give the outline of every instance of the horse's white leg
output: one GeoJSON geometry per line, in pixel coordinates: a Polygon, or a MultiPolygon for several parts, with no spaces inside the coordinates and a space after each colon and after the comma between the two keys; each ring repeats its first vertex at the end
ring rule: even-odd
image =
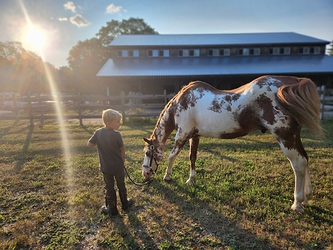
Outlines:
{"type": "MultiPolygon", "coordinates": [[[[271,131],[274,135],[278,141],[283,152],[289,160],[293,169],[295,177],[294,202],[290,209],[297,211],[302,212],[304,211],[302,205],[308,205],[308,198],[312,196],[312,191],[309,174],[308,157],[306,152],[301,141],[300,136],[301,126],[294,120],[292,118],[289,122],[289,127],[272,129],[271,131]]],[[[285,120],[283,123],[281,124],[286,124],[285,120]]]]}
{"type": "Polygon", "coordinates": [[[302,212],[305,210],[301,207],[302,202],[307,202],[306,193],[304,192],[308,192],[306,185],[305,187],[306,181],[307,161],[306,157],[301,155],[296,149],[289,149],[287,148],[283,145],[281,145],[282,150],[289,160],[293,169],[295,177],[294,201],[293,206],[292,204],[291,209],[297,211],[302,212]]]}
{"type": "Polygon", "coordinates": [[[163,180],[168,181],[172,179],[171,174],[172,176],[172,167],[176,158],[176,157],[180,151],[180,149],[178,148],[173,148],[170,153],[169,156],[168,160],[168,164],[163,180]]]}
{"type": "Polygon", "coordinates": [[[192,137],[193,133],[193,131],[183,128],[178,130],[175,137],[175,141],[174,146],[169,155],[168,168],[167,166],[166,172],[163,179],[166,181],[171,180],[171,177],[173,164],[177,156],[180,152],[186,142],[192,137]]]}
{"type": "Polygon", "coordinates": [[[185,182],[188,184],[193,184],[196,174],[195,168],[195,164],[197,156],[197,151],[199,143],[199,136],[195,134],[190,140],[190,153],[189,158],[190,156],[190,174],[189,179],[185,182]]]}
{"type": "Polygon", "coordinates": [[[305,174],[305,182],[304,193],[305,191],[304,201],[301,203],[305,206],[309,206],[311,205],[309,201],[307,200],[311,198],[313,193],[311,185],[309,169],[309,168],[308,164],[306,167],[305,174]]]}

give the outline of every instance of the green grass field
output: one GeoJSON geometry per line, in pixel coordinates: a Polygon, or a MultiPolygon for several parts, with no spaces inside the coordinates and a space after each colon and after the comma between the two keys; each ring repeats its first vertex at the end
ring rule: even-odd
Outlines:
{"type": "MultiPolygon", "coordinates": [[[[126,180],[129,197],[135,199],[135,204],[129,213],[111,218],[101,214],[100,209],[104,201],[104,194],[102,176],[99,171],[96,149],[88,149],[85,144],[98,125],[90,123],[81,128],[77,122],[66,123],[65,127],[70,158],[65,161],[59,128],[56,122],[47,121],[44,126],[30,128],[27,121],[1,121],[0,126],[0,226],[0,249],[333,249],[333,167],[332,158],[333,136],[333,120],[323,123],[328,137],[324,140],[317,140],[303,130],[303,142],[310,158],[311,179],[314,191],[312,205],[301,214],[292,211],[289,207],[293,204],[294,177],[290,164],[271,135],[258,133],[234,140],[222,140],[207,138],[202,138],[200,143],[197,164],[197,177],[195,185],[191,186],[185,184],[189,174],[188,144],[176,160],[173,170],[173,181],[167,182],[162,181],[167,162],[167,156],[172,146],[173,134],[167,143],[165,157],[154,180],[149,186],[137,187],[126,180]]],[[[126,151],[126,165],[133,179],[142,182],[141,167],[144,154],[142,137],[148,137],[153,129],[155,121],[138,119],[127,122],[121,129],[126,151]]]]}

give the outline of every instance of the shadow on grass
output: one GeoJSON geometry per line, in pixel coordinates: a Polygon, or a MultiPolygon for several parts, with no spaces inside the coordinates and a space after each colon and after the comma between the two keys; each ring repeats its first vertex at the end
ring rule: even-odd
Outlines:
{"type": "MultiPolygon", "coordinates": [[[[187,188],[174,181],[166,183],[165,182],[153,181],[149,188],[151,192],[159,193],[159,196],[163,196],[170,203],[178,207],[182,212],[183,216],[182,221],[192,220],[197,222],[199,225],[194,228],[190,233],[196,235],[203,235],[202,229],[207,234],[211,234],[221,242],[223,246],[231,247],[229,249],[278,249],[278,245],[273,245],[268,241],[267,236],[259,237],[251,232],[237,225],[237,221],[226,217],[219,212],[218,209],[207,204],[198,197],[184,201],[184,196],[180,195],[183,194],[189,195],[187,188]],[[169,185],[173,185],[179,192],[176,193],[169,185]]],[[[312,207],[305,212],[305,213],[319,223],[324,222],[332,224],[332,220],[323,217],[321,215],[329,213],[328,217],[332,216],[332,212],[316,207],[312,207]]],[[[294,237],[287,240],[294,243],[298,247],[302,249],[311,249],[314,247],[309,243],[303,242],[294,237]]],[[[235,210],[240,217],[247,215],[239,206],[232,206],[231,208],[235,210]]],[[[161,223],[161,216],[152,213],[153,219],[156,223],[161,223]]],[[[197,243],[199,239],[194,238],[185,244],[187,247],[197,243]]],[[[295,222],[302,219],[304,215],[295,213],[295,222]]],[[[273,230],[267,224],[266,227],[267,234],[270,234],[270,230],[273,230]]],[[[215,194],[211,192],[208,192],[208,196],[214,199],[215,194]]],[[[221,247],[216,243],[208,243],[216,247],[221,247]]],[[[205,244],[201,239],[200,246],[205,244]]],[[[265,225],[265,221],[261,223],[265,225]]],[[[281,235],[277,237],[284,237],[281,235]]],[[[292,210],[290,213],[294,213],[292,210]]]]}
{"type": "MultiPolygon", "coordinates": [[[[21,150],[21,154],[20,158],[17,159],[14,166],[14,171],[17,173],[21,171],[25,163],[24,157],[25,159],[25,157],[28,153],[32,135],[33,134],[34,126],[29,125],[29,126],[23,128],[19,131],[14,132],[19,134],[23,133],[26,130],[28,130],[26,137],[24,141],[23,146],[21,150]]],[[[16,121],[18,121],[17,119],[12,126],[15,126],[16,121]]]]}
{"type": "MultiPolygon", "coordinates": [[[[128,224],[131,228],[135,228],[137,229],[135,233],[137,235],[132,235],[130,228],[124,222],[124,215],[119,215],[110,217],[110,218],[104,222],[107,222],[109,219],[111,223],[110,228],[117,228],[119,236],[114,236],[113,238],[112,232],[109,238],[108,236],[98,242],[99,246],[113,249],[113,247],[117,247],[121,249],[140,249],[143,247],[141,243],[136,240],[136,238],[140,238],[144,243],[145,249],[158,249],[152,238],[146,230],[145,230],[136,214],[133,212],[128,213],[128,224]],[[123,238],[123,242],[112,242],[117,240],[114,239],[119,237],[123,238]],[[122,247],[127,246],[126,248],[122,247]]],[[[135,209],[139,209],[137,206],[135,209]]]]}
{"type": "MultiPolygon", "coordinates": [[[[166,199],[180,208],[183,212],[184,216],[183,221],[190,219],[197,222],[196,230],[191,233],[197,234],[204,238],[206,234],[210,234],[216,237],[220,241],[223,246],[227,246],[233,249],[272,249],[276,248],[264,239],[261,239],[252,233],[238,226],[236,222],[225,217],[214,208],[210,206],[203,201],[196,201],[192,200],[184,202],[184,197],[182,197],[169,187],[169,185],[176,185],[176,188],[180,191],[179,194],[188,192],[184,186],[180,185],[173,181],[166,183],[160,183],[157,181],[153,181],[152,187],[158,192],[162,192],[166,199]]],[[[214,247],[219,247],[219,243],[211,243],[207,242],[207,247],[214,244],[214,247]]],[[[192,245],[201,239],[193,239],[192,245]]],[[[205,245],[205,241],[200,243],[205,245]]]]}

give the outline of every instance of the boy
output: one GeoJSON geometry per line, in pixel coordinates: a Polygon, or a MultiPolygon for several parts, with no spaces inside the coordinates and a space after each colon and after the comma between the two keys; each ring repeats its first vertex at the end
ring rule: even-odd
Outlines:
{"type": "Polygon", "coordinates": [[[127,199],[127,192],[124,180],[125,174],[124,170],[125,152],[121,134],[117,131],[121,124],[122,115],[118,112],[112,109],[103,110],[102,117],[104,127],[97,129],[87,143],[87,146],[91,148],[97,145],[100,166],[100,170],[103,174],[106,192],[105,201],[106,205],[102,207],[102,213],[113,215],[118,215],[116,192],[114,188],[115,183],[113,182],[116,181],[119,192],[119,196],[122,204],[122,210],[126,212],[133,203],[132,199],[127,199]]]}

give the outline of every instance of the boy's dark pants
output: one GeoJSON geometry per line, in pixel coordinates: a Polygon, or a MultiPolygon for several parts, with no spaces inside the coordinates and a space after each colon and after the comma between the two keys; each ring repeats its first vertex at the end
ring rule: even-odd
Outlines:
{"type": "Polygon", "coordinates": [[[117,206],[117,201],[115,188],[115,179],[119,191],[119,195],[122,205],[122,209],[127,211],[128,207],[127,192],[125,185],[125,177],[124,173],[115,175],[111,174],[103,173],[105,185],[106,193],[106,205],[110,207],[110,210],[111,214],[116,214],[118,213],[117,206]]]}

